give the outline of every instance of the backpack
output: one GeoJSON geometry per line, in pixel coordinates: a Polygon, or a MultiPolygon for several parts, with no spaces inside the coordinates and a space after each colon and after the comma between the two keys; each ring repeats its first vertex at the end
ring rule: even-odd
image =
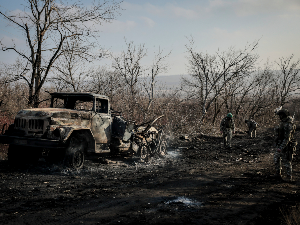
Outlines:
{"type": "Polygon", "coordinates": [[[232,128],[232,124],[233,122],[232,118],[226,117],[224,122],[225,128],[232,128]]]}

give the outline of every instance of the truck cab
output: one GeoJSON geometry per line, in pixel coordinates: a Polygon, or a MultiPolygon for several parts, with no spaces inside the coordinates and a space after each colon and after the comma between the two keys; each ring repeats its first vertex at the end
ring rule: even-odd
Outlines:
{"type": "Polygon", "coordinates": [[[24,109],[18,112],[15,118],[14,124],[11,124],[5,134],[0,136],[0,143],[9,144],[8,156],[8,160],[14,163],[20,163],[24,161],[33,161],[45,154],[47,159],[63,158],[67,165],[77,168],[83,166],[84,155],[95,153],[109,152],[109,146],[111,141],[112,127],[112,121],[109,100],[107,96],[90,93],[60,93],[56,92],[51,94],[51,103],[50,108],[42,108],[24,109]],[[75,150],[75,146],[79,146],[79,151],[75,150]]]}

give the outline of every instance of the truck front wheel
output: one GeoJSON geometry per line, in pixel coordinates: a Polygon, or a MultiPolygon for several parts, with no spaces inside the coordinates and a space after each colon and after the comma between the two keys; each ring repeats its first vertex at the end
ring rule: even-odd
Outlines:
{"type": "Polygon", "coordinates": [[[74,169],[78,169],[82,168],[84,163],[85,157],[85,153],[84,153],[86,146],[87,146],[86,141],[82,136],[78,135],[75,135],[70,138],[70,140],[69,145],[66,150],[66,153],[64,163],[66,166],[74,169]]]}

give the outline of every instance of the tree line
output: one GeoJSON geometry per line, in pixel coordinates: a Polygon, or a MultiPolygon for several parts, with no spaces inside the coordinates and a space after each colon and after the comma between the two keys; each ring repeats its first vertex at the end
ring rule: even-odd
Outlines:
{"type": "Polygon", "coordinates": [[[152,65],[144,65],[143,60],[147,57],[147,49],[145,44],[136,45],[135,43],[125,40],[125,48],[119,55],[114,55],[104,50],[98,45],[99,39],[97,25],[110,21],[116,18],[120,11],[120,1],[95,1],[93,6],[85,7],[78,1],[68,4],[54,0],[27,0],[25,9],[17,14],[12,14],[8,12],[0,12],[10,25],[21,31],[27,44],[25,48],[19,48],[14,44],[8,45],[0,40],[2,52],[11,51],[19,56],[13,64],[1,64],[0,71],[1,90],[0,95],[1,113],[3,118],[13,118],[19,109],[30,107],[49,107],[49,92],[59,91],[70,92],[92,92],[107,95],[110,99],[113,110],[120,112],[128,119],[141,123],[161,115],[166,115],[160,121],[161,125],[166,125],[168,131],[192,134],[207,131],[213,131],[223,116],[229,112],[233,114],[238,125],[242,125],[245,119],[253,118],[262,125],[271,125],[274,121],[274,109],[280,106],[287,107],[299,117],[297,95],[300,86],[299,59],[295,59],[294,55],[279,59],[274,63],[269,62],[262,66],[258,67],[259,57],[255,52],[258,47],[258,41],[247,45],[242,49],[229,48],[223,51],[219,50],[213,54],[197,50],[194,39],[189,39],[186,47],[188,76],[182,78],[180,88],[168,88],[157,82],[157,77],[168,70],[168,56],[172,53],[159,49],[152,60],[152,65]],[[113,62],[111,66],[94,67],[89,65],[94,62],[108,56],[113,62]]]}

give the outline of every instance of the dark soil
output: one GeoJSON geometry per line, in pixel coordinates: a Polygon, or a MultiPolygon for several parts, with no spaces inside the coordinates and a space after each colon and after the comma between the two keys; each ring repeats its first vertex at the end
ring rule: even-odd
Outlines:
{"type": "Polygon", "coordinates": [[[48,165],[41,159],[38,164],[15,168],[9,166],[6,160],[0,160],[0,224],[132,224],[136,223],[145,224],[270,224],[275,225],[283,223],[283,215],[282,211],[286,211],[300,201],[299,188],[300,169],[299,164],[300,158],[297,154],[293,161],[294,176],[295,182],[279,181],[272,178],[274,172],[272,146],[273,139],[271,130],[258,130],[258,137],[252,140],[242,133],[236,134],[233,139],[233,148],[229,150],[223,148],[221,138],[205,136],[195,138],[191,140],[180,140],[173,144],[165,158],[153,158],[148,163],[139,162],[138,158],[112,157],[88,160],[84,168],[78,171],[70,170],[61,166],[48,165]]]}

